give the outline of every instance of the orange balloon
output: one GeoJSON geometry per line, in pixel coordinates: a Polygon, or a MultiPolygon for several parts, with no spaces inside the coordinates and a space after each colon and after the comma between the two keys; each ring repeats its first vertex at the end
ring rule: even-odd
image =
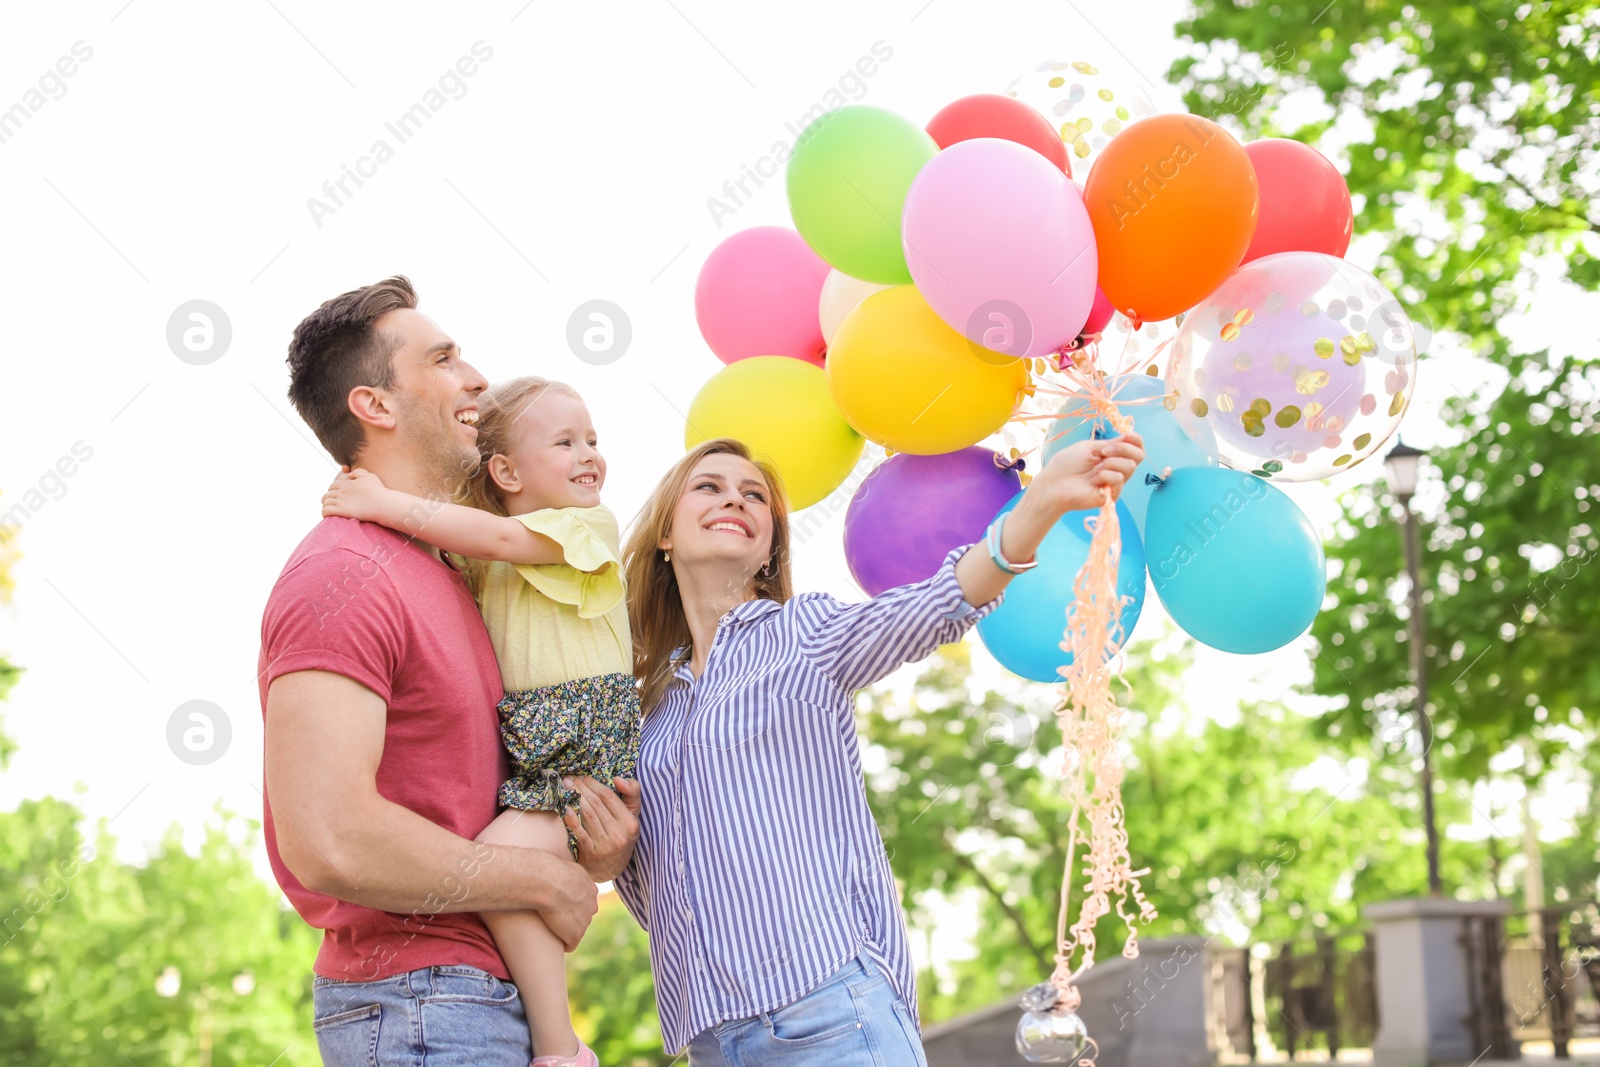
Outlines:
{"type": "Polygon", "coordinates": [[[1242,145],[1217,123],[1189,114],[1161,114],[1135,121],[1110,141],[1088,173],[1084,199],[1095,232],[1099,263],[1099,285],[1116,309],[1145,321],[1163,320],[1193,307],[1210,294],[1240,263],[1253,237],[1260,205],[1255,171],[1242,145]]]}

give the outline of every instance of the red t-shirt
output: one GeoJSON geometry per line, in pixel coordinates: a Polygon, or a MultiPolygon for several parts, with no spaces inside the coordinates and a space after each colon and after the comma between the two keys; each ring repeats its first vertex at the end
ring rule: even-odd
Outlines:
{"type": "MultiPolygon", "coordinates": [[[[276,582],[264,612],[258,678],[264,715],[269,685],[280,675],[309,670],[328,671],[353,679],[382,698],[387,706],[384,746],[376,777],[378,794],[471,841],[495,817],[497,789],[508,773],[495,708],[502,695],[501,678],[486,628],[464,579],[439,558],[386,527],[344,518],[325,518],[298,546],[276,582]]],[[[472,965],[506,980],[510,976],[483,921],[475,912],[438,912],[445,902],[462,900],[477,869],[475,860],[463,870],[439,871],[437,892],[413,915],[384,912],[306,889],[283,864],[278,851],[272,807],[264,805],[265,839],[272,869],[293,906],[310,925],[325,930],[314,973],[343,981],[369,981],[432,965],[472,965]]]]}

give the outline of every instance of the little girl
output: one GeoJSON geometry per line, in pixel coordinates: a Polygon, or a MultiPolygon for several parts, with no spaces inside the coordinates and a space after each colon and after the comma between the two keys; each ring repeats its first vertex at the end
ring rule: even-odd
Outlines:
{"type": "MultiPolygon", "coordinates": [[[[336,477],[322,513],[376,522],[458,555],[493,642],[507,692],[498,707],[502,737],[512,761],[512,776],[499,790],[500,816],[478,836],[479,841],[577,854],[577,845],[559,815],[580,800],[562,777],[587,774],[606,784],[635,775],[641,721],[615,516],[599,502],[606,472],[587,407],[570,385],[522,376],[483,393],[477,424],[480,465],[463,492],[471,507],[424,499],[385,487],[377,476],[359,467],[336,477]]],[[[564,948],[535,911],[482,913],[526,1006],[536,1065],[598,1065],[593,1052],[575,1036],[568,1011],[564,948]]]]}

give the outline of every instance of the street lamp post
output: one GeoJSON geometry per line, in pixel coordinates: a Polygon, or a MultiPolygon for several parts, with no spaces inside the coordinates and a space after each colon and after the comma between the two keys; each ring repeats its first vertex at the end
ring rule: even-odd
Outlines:
{"type": "Polygon", "coordinates": [[[1417,485],[1419,465],[1425,453],[1399,441],[1385,457],[1384,463],[1391,486],[1404,511],[1404,550],[1409,583],[1409,639],[1411,663],[1416,688],[1415,707],[1421,742],[1423,818],[1427,844],[1428,891],[1431,896],[1443,896],[1439,868],[1439,843],[1436,826],[1431,755],[1433,731],[1427,704],[1427,667],[1425,649],[1425,625],[1421,581],[1421,553],[1416,518],[1410,503],[1417,485]]]}

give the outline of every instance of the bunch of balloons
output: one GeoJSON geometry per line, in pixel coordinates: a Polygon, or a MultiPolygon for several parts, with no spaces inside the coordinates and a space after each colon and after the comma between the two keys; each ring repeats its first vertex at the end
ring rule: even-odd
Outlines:
{"type": "MultiPolygon", "coordinates": [[[[1324,598],[1324,560],[1317,531],[1273,482],[1323,478],[1352,468],[1393,434],[1414,392],[1416,355],[1411,326],[1395,297],[1371,274],[1345,261],[1354,215],[1341,173],[1311,146],[1277,138],[1242,145],[1224,128],[1196,115],[1158,112],[1144,93],[1085,61],[1044,63],[1011,94],[957,99],[922,127],[879,107],[847,106],[818,118],[801,135],[786,165],[793,228],[759,227],[731,235],[706,258],[695,292],[701,334],[726,366],[701,388],[689,411],[686,443],[734,435],[776,462],[795,509],[814,505],[840,488],[871,439],[890,453],[856,488],[846,513],[845,557],[868,594],[929,576],[952,547],[980,540],[995,516],[1012,506],[1033,465],[1078,439],[1111,435],[1105,397],[1144,435],[1147,458],[1121,496],[1120,631],[1130,633],[1143,606],[1147,573],[1170,616],[1199,641],[1237,654],[1271,651],[1304,633],[1324,598]],[[1030,423],[1050,427],[1032,450],[994,446],[1030,423]]],[[[1071,659],[1060,638],[1089,549],[1091,511],[1066,515],[978,633],[999,662],[1026,678],[1056,682],[1071,659]]]]}
{"type": "Polygon", "coordinates": [[[1352,235],[1352,203],[1340,171],[1308,145],[1273,138],[1242,145],[1223,127],[1196,115],[1160,112],[1134,82],[1077,59],[1044,63],[1007,95],[966,96],[920,126],[879,107],[844,106],[807,126],[788,159],[786,181],[794,230],[767,226],[732,235],[709,255],[696,286],[696,314],[706,342],[726,365],[700,391],[689,410],[686,444],[733,435],[775,461],[796,509],[823,501],[849,477],[870,438],[892,454],[857,486],[845,516],[845,554],[857,582],[870,594],[930,576],[951,548],[980,541],[995,517],[1016,505],[1026,462],[1043,463],[1072,442],[1137,428],[1147,457],[1115,504],[1065,515],[977,631],[1000,663],[1028,679],[1068,682],[1061,707],[1064,791],[1073,803],[1055,971],[1018,1027],[1018,1049],[1029,1060],[1077,1059],[1091,1043],[1079,1017],[1074,955],[1093,965],[1095,920],[1115,906],[1130,925],[1125,954],[1137,955],[1132,924],[1155,917],[1130,863],[1120,797],[1122,712],[1112,695],[1109,661],[1138,621],[1148,577],[1173,620],[1198,641],[1234,653],[1260,653],[1286,645],[1307,630],[1325,597],[1325,563],[1318,532],[1274,482],[1323,478],[1351,469],[1394,433],[1416,387],[1413,327],[1393,295],[1373,276],[1343,259],[1352,235]],[[1076,847],[1085,828],[1083,867],[1092,872],[1077,924],[1066,926],[1076,847]],[[1050,429],[1031,449],[1015,444],[1041,424],[1050,429]]]}

